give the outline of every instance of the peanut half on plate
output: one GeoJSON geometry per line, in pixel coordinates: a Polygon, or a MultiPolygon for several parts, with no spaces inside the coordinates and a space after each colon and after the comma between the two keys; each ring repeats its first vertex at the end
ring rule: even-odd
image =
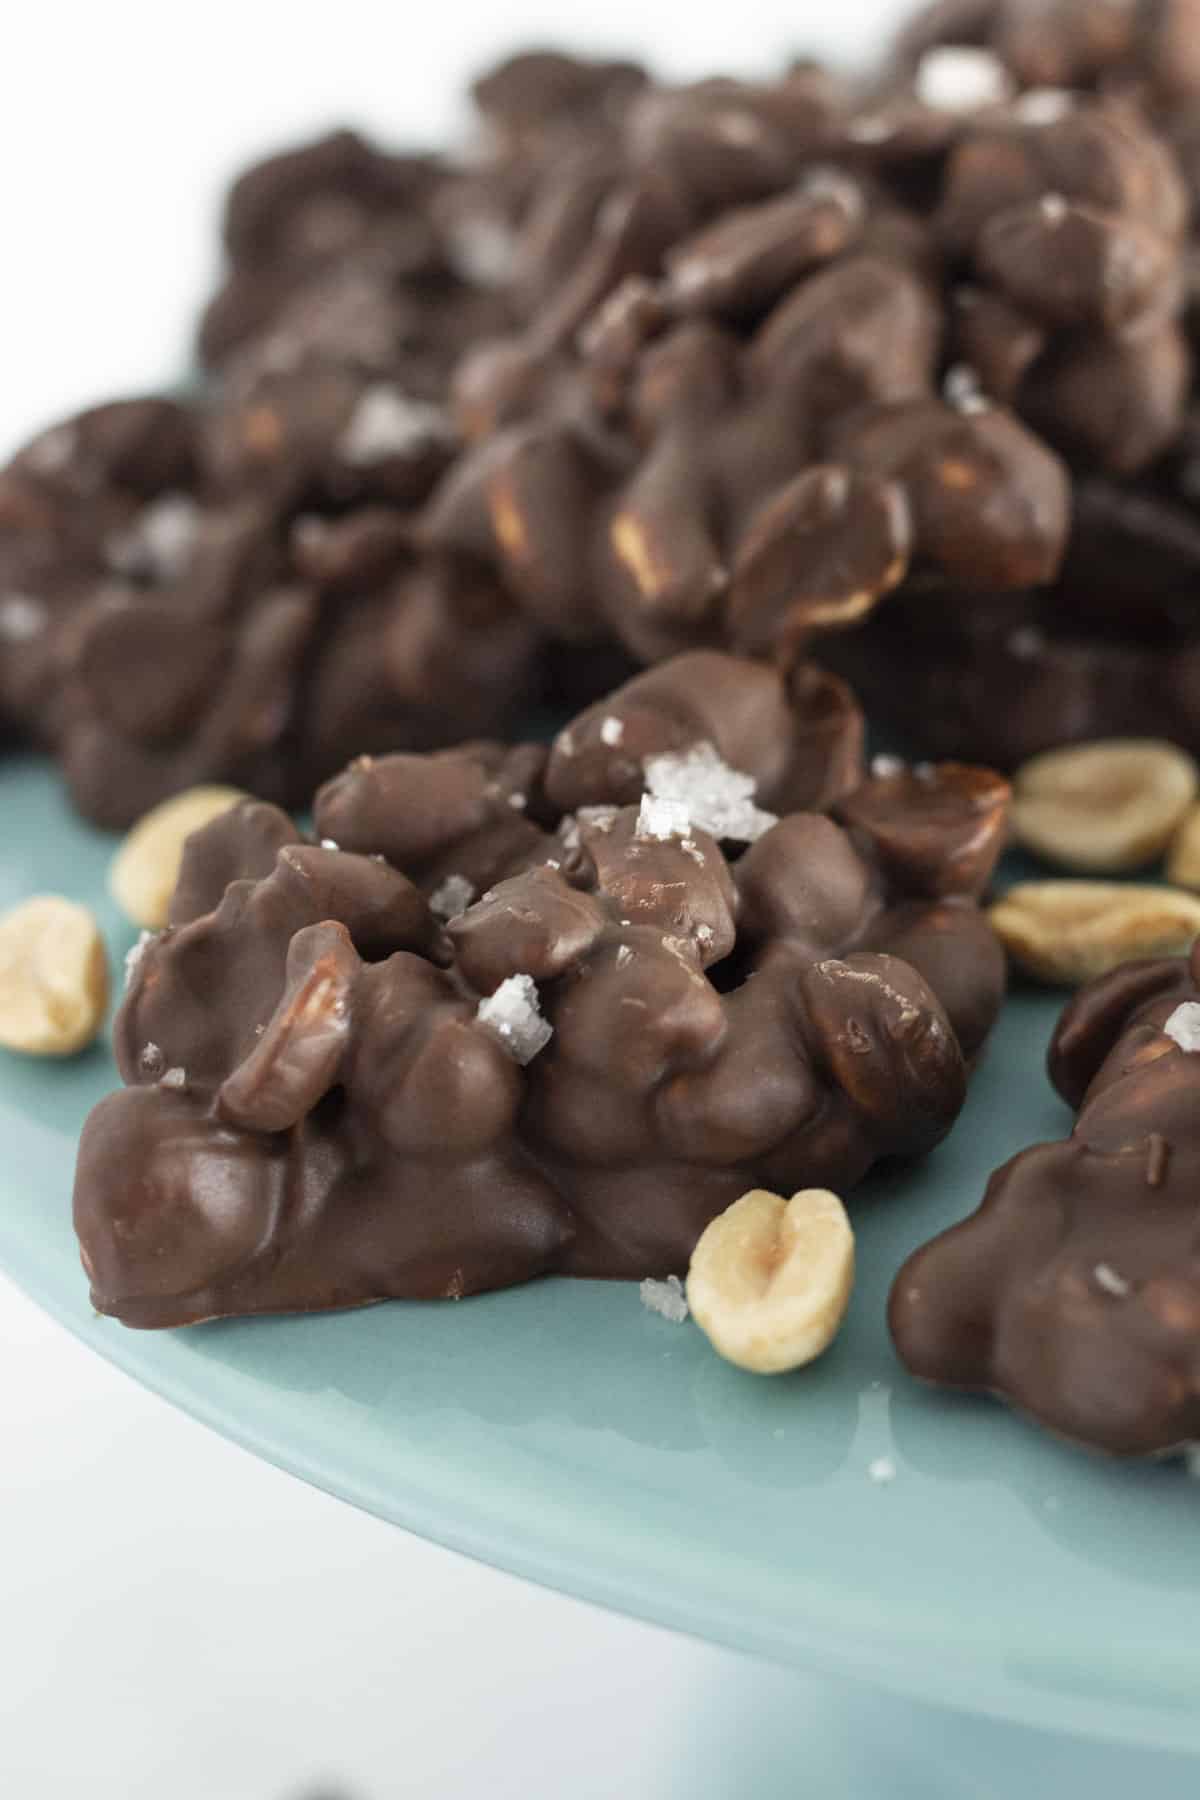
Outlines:
{"type": "Polygon", "coordinates": [[[0,916],[0,1046],[34,1056],[65,1057],[84,1049],[98,1035],[107,1007],[109,987],[107,958],[97,922],[88,909],[60,896],[41,895],[29,899],[0,916]]]}
{"type": "Polygon", "coordinates": [[[749,1191],[707,1226],[691,1256],[686,1295],[694,1318],[723,1357],[746,1370],[765,1374],[785,1372],[811,1362],[832,1343],[846,1313],[854,1281],[854,1235],[840,1198],[825,1189],[799,1191],[789,1200],[763,1190],[749,1191]]]}
{"type": "Polygon", "coordinates": [[[1134,959],[1183,955],[1200,933],[1200,898],[1167,886],[1062,880],[1017,884],[989,909],[988,919],[1015,963],[1027,973],[1049,984],[1078,986],[1134,959]]]}
{"type": "Polygon", "coordinates": [[[1165,740],[1111,739],[1065,747],[1032,758],[1017,771],[1013,784],[1012,825],[1016,841],[1054,865],[1086,873],[1113,874],[1133,870],[1155,861],[1167,849],[1200,790],[1200,771],[1191,756],[1165,740]]]}

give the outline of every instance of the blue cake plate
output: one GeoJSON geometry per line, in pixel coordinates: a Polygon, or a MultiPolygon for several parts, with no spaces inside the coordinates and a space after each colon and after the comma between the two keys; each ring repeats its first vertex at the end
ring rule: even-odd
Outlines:
{"type": "MultiPolygon", "coordinates": [[[[1070,1119],[1045,1082],[1041,1062],[1059,999],[1026,991],[1012,998],[952,1139],[923,1165],[875,1180],[853,1200],[861,1274],[847,1327],[826,1359],[795,1376],[759,1381],[722,1364],[693,1325],[674,1326],[644,1311],[634,1285],[551,1281],[458,1304],[392,1304],[334,1316],[220,1323],[178,1332],[136,1333],[92,1314],[69,1222],[74,1143],[88,1107],[117,1080],[107,1044],[62,1066],[0,1055],[0,1266],[86,1343],[208,1424],[298,1476],[422,1535],[555,1588],[800,1668],[852,1676],[974,1712],[1160,1748],[1200,1751],[1200,1486],[1178,1465],[1120,1466],[1065,1447],[989,1401],[945,1398],[919,1389],[897,1365],[883,1325],[889,1279],[908,1250],[977,1203],[989,1170],[1026,1142],[1065,1132],[1070,1119]],[[895,1479],[879,1483],[867,1471],[881,1457],[894,1463],[895,1479]]],[[[0,764],[0,907],[36,891],[63,891],[98,908],[117,964],[132,938],[104,890],[112,842],[73,819],[47,764],[12,757],[0,764]]]]}

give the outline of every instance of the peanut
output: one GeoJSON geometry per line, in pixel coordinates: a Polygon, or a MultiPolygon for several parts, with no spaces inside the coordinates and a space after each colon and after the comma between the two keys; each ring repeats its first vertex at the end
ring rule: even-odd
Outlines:
{"type": "Polygon", "coordinates": [[[85,1048],[98,1034],[107,1008],[109,985],[107,958],[97,922],[89,910],[60,896],[40,895],[23,902],[0,917],[0,1046],[34,1056],[69,1056],[85,1048]]]}
{"type": "Polygon", "coordinates": [[[854,1279],[854,1235],[839,1197],[824,1189],[800,1191],[789,1200],[763,1190],[749,1191],[709,1224],[692,1254],[686,1293],[693,1316],[721,1355],[745,1370],[767,1374],[783,1372],[811,1362],[833,1342],[847,1309],[854,1279]]]}
{"type": "Polygon", "coordinates": [[[1050,984],[1077,986],[1137,958],[1170,956],[1186,952],[1200,931],[1200,899],[1164,886],[1061,880],[1017,884],[989,909],[989,920],[1014,961],[1028,973],[1050,984]]]}
{"type": "Polygon", "coordinates": [[[1152,863],[1167,848],[1200,789],[1200,771],[1191,756],[1164,740],[1112,739],[1066,747],[1033,758],[1016,771],[1011,821],[1016,841],[1053,864],[1086,873],[1119,873],[1152,863]]]}

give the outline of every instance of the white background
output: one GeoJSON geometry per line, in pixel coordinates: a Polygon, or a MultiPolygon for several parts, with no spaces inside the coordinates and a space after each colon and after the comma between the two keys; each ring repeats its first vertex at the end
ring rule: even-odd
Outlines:
{"type": "MultiPolygon", "coordinates": [[[[1157,1800],[1196,1794],[1198,1781],[1177,1762],[1084,1748],[918,1712],[897,1702],[823,1688],[542,1592],[428,1547],[252,1461],[91,1357],[0,1279],[0,1792],[31,1800],[392,1800],[393,1795],[486,1799],[806,1794],[817,1800],[1113,1794],[1152,1781],[1157,1800]]],[[[604,8],[467,4],[227,4],[58,3],[30,8],[8,0],[0,122],[4,247],[0,311],[0,451],[71,407],[169,379],[184,363],[195,306],[215,270],[214,225],[221,184],[246,156],[337,121],[360,122],[395,141],[436,140],[460,117],[454,98],[468,72],[523,37],[649,54],[669,73],[762,68],[823,38],[844,53],[879,33],[880,6],[740,3],[726,8],[611,0],[604,8]]]]}

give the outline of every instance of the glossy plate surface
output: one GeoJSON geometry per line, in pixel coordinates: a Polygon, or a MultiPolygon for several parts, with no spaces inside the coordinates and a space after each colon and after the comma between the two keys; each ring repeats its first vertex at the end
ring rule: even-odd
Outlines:
{"type": "MultiPolygon", "coordinates": [[[[74,1140],[87,1108],[116,1081],[106,1046],[64,1066],[0,1056],[0,1266],[94,1348],[207,1423],[298,1475],[421,1534],[556,1588],[796,1665],[858,1676],[993,1715],[1151,1744],[1200,1750],[1200,1486],[1176,1466],[1122,1467],[1061,1446],[992,1403],[947,1399],[920,1391],[894,1362],[883,1321],[889,1278],[909,1248],[977,1203],[988,1171],[1025,1142],[1065,1131],[1069,1118],[1042,1078],[1042,1054],[1059,1001],[1023,993],[1010,1003],[956,1133],[926,1165],[873,1182],[853,1203],[861,1273],[849,1323],[831,1353],[809,1372],[761,1382],[721,1363],[695,1328],[672,1326],[643,1310],[635,1286],[552,1281],[459,1304],[393,1304],[335,1316],[218,1324],[176,1333],[138,1334],[92,1316],[69,1222],[74,1140]],[[867,1470],[880,1457],[895,1463],[894,1480],[873,1482],[867,1470]]],[[[134,937],[107,898],[103,879],[113,843],[72,819],[48,766],[14,758],[0,763],[0,908],[35,891],[63,891],[99,909],[117,962],[134,937]]]]}

